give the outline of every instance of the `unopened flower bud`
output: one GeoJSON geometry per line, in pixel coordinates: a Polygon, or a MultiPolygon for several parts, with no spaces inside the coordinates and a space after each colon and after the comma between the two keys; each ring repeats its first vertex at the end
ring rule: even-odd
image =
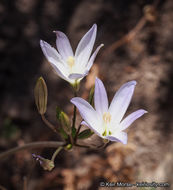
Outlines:
{"type": "Polygon", "coordinates": [[[45,114],[47,107],[47,99],[48,93],[46,84],[43,78],[44,77],[40,77],[37,81],[35,86],[34,93],[35,97],[35,101],[38,111],[41,115],[45,114]]]}
{"type": "Polygon", "coordinates": [[[71,130],[70,125],[70,120],[66,113],[62,111],[58,106],[56,109],[56,114],[57,118],[61,125],[61,126],[66,133],[69,134],[70,134],[71,130]]]}
{"type": "Polygon", "coordinates": [[[95,86],[93,86],[90,91],[89,96],[89,100],[88,100],[91,105],[94,106],[94,94],[95,86]]]}

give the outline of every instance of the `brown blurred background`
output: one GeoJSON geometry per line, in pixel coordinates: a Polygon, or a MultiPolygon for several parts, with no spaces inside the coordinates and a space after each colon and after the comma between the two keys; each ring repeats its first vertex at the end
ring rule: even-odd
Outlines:
{"type": "MultiPolygon", "coordinates": [[[[65,32],[69,37],[74,51],[78,42],[95,22],[98,26],[97,37],[95,47],[101,43],[105,44],[97,57],[96,63],[93,67],[88,77],[82,81],[79,96],[86,98],[89,90],[96,75],[103,80],[111,100],[116,90],[125,82],[132,80],[136,80],[138,84],[127,114],[140,108],[146,109],[149,113],[136,121],[128,130],[128,142],[126,146],[119,143],[112,143],[102,150],[75,149],[70,152],[63,151],[57,156],[55,169],[51,172],[44,171],[31,157],[31,153],[40,154],[49,159],[55,149],[47,149],[20,152],[0,162],[0,185],[9,190],[17,190],[24,189],[24,181],[27,181],[27,190],[54,190],[61,189],[66,190],[105,189],[98,186],[101,181],[107,181],[114,182],[119,181],[132,183],[141,182],[168,182],[173,183],[173,116],[173,18],[173,0],[167,0],[153,1],[147,0],[58,0],[0,0],[0,151],[2,152],[8,149],[28,142],[46,140],[59,140],[42,122],[35,106],[33,92],[35,82],[39,76],[43,76],[47,83],[49,92],[47,117],[52,123],[56,124],[55,109],[57,105],[64,109],[68,114],[72,115],[72,106],[69,101],[73,96],[70,86],[55,74],[45,58],[39,46],[39,40],[43,39],[55,47],[55,34],[51,31],[58,30],[65,32]],[[110,46],[118,41],[119,45],[111,49],[110,46]],[[125,36],[130,30],[132,35],[130,39],[125,36]],[[156,7],[150,7],[148,12],[148,4],[156,7]]],[[[94,136],[86,143],[96,142],[98,138],[94,136]]],[[[151,190],[152,188],[142,188],[151,190]]]]}

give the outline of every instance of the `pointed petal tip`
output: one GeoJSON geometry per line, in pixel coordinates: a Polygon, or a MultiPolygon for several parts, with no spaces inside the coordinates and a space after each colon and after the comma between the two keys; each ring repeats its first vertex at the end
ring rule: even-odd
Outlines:
{"type": "Polygon", "coordinates": [[[97,24],[95,22],[92,27],[97,28],[97,24]]]}
{"type": "Polygon", "coordinates": [[[125,145],[126,145],[128,140],[127,133],[126,134],[125,138],[120,140],[121,143],[125,145]]]}
{"type": "Polygon", "coordinates": [[[88,123],[87,123],[83,120],[81,123],[81,125],[89,126],[88,123]]]}
{"type": "Polygon", "coordinates": [[[57,33],[59,32],[55,30],[52,32],[55,33],[56,37],[58,34],[57,33]]]}
{"type": "Polygon", "coordinates": [[[134,80],[133,80],[129,82],[129,85],[135,85],[136,87],[137,82],[134,80]]]}
{"type": "Polygon", "coordinates": [[[95,33],[97,30],[97,26],[98,25],[94,24],[93,25],[90,29],[91,32],[93,30],[95,33]]]}
{"type": "Polygon", "coordinates": [[[144,114],[149,112],[143,109],[138,109],[140,110],[136,110],[144,114]]]}
{"type": "Polygon", "coordinates": [[[78,97],[75,97],[71,99],[70,102],[74,104],[76,102],[76,98],[78,97]]]}
{"type": "Polygon", "coordinates": [[[95,81],[100,79],[96,76],[95,79],[95,81]]]}
{"type": "Polygon", "coordinates": [[[44,42],[43,40],[40,40],[40,44],[41,46],[45,43],[44,42]]]}
{"type": "Polygon", "coordinates": [[[96,75],[95,81],[96,82],[94,83],[99,82],[103,83],[100,78],[99,79],[96,75]]]}
{"type": "Polygon", "coordinates": [[[53,33],[55,33],[57,37],[60,36],[58,37],[63,37],[63,35],[64,33],[60,31],[53,31],[53,33]]]}
{"type": "Polygon", "coordinates": [[[137,82],[135,80],[131,80],[133,81],[126,82],[123,86],[127,87],[136,86],[137,84],[137,82]]]}
{"type": "Polygon", "coordinates": [[[96,75],[95,84],[96,85],[99,85],[100,84],[104,86],[104,85],[101,79],[99,79],[96,75]],[[97,83],[98,84],[96,84],[96,83],[97,83]]]}
{"type": "Polygon", "coordinates": [[[127,141],[125,141],[123,142],[122,140],[122,144],[127,145],[127,141]]]}
{"type": "Polygon", "coordinates": [[[111,141],[120,142],[124,144],[125,146],[127,144],[128,138],[127,133],[125,132],[121,132],[117,135],[115,135],[107,136],[106,138],[111,141]]]}
{"type": "Polygon", "coordinates": [[[57,30],[58,31],[53,31],[56,35],[56,37],[63,38],[67,38],[68,39],[66,35],[64,35],[66,34],[62,32],[57,30]]]}
{"type": "Polygon", "coordinates": [[[43,40],[40,40],[40,46],[43,47],[49,44],[43,40]]]}
{"type": "Polygon", "coordinates": [[[149,112],[143,109],[141,110],[145,113],[144,114],[149,112]]]}

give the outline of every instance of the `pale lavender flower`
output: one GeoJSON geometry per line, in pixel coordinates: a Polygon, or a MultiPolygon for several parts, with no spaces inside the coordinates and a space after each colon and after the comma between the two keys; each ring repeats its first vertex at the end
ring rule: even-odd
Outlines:
{"type": "Polygon", "coordinates": [[[69,41],[67,37],[64,33],[59,31],[55,31],[57,37],[56,42],[56,44],[58,51],[54,48],[50,46],[46,41],[40,40],[40,45],[45,56],[60,77],[65,80],[72,84],[73,84],[80,81],[81,79],[87,75],[93,63],[98,52],[103,45],[104,44],[99,45],[91,57],[91,55],[95,41],[97,29],[97,25],[95,23],[90,30],[86,33],[80,41],[77,47],[75,54],[74,54],[69,41]]]}
{"type": "Polygon", "coordinates": [[[127,133],[123,131],[130,126],[134,121],[140,117],[145,113],[147,113],[147,111],[140,109],[134,112],[129,115],[124,119],[123,118],[126,111],[128,107],[132,97],[136,83],[136,81],[132,81],[128,82],[121,86],[121,87],[116,93],[109,107],[108,106],[108,100],[106,91],[104,86],[101,80],[97,78],[96,77],[95,86],[94,99],[95,109],[86,101],[84,99],[77,97],[71,99],[71,101],[78,109],[81,115],[84,120],[85,121],[81,123],[86,125],[93,131],[98,135],[103,138],[107,139],[111,141],[116,141],[124,143],[122,144],[127,144],[127,133]]]}

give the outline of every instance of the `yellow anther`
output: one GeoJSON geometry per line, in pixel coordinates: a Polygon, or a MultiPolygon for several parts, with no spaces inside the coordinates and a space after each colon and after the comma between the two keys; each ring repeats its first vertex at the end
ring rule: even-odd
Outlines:
{"type": "Polygon", "coordinates": [[[74,57],[70,56],[69,56],[67,60],[67,62],[71,69],[74,65],[75,63],[75,61],[74,57]]]}
{"type": "Polygon", "coordinates": [[[107,112],[103,114],[103,120],[106,124],[109,123],[110,123],[111,119],[111,114],[108,112],[107,112]]]}
{"type": "Polygon", "coordinates": [[[105,130],[102,134],[102,136],[107,136],[107,131],[105,130]]]}

